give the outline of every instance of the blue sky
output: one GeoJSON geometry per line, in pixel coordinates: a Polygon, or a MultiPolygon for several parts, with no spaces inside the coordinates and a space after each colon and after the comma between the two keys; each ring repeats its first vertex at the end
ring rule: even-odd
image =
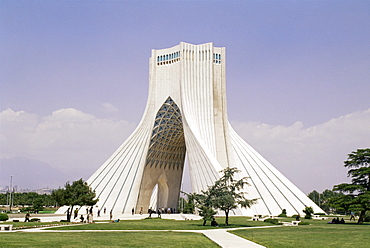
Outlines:
{"type": "Polygon", "coordinates": [[[89,177],[127,137],[140,120],[145,106],[148,88],[148,60],[151,50],[172,47],[181,41],[197,44],[208,42],[227,48],[227,90],[229,119],[240,135],[304,191],[329,188],[345,179],[345,171],[341,168],[346,155],[357,148],[369,146],[370,72],[370,1],[6,1],[0,0],[0,80],[1,142],[0,159],[23,157],[44,162],[70,176],[75,167],[81,168],[78,174],[85,178],[89,177]],[[322,179],[295,177],[314,165],[321,169],[322,179]],[[91,133],[75,128],[84,121],[94,122],[94,128],[87,126],[91,133]],[[338,167],[338,175],[332,176],[329,172],[338,167]],[[88,145],[78,141],[91,139],[88,145]],[[333,178],[326,182],[325,177],[333,178]],[[293,153],[298,157],[290,158],[293,153]]]}

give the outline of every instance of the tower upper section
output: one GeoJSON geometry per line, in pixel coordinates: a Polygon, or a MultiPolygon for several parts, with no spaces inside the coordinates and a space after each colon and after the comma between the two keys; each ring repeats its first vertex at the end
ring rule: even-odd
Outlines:
{"type": "Polygon", "coordinates": [[[227,124],[226,91],[226,81],[225,60],[226,56],[224,47],[214,47],[212,43],[208,43],[197,45],[181,42],[180,44],[166,49],[152,50],[152,54],[150,60],[150,77],[148,102],[147,109],[155,105],[154,109],[159,109],[167,98],[171,97],[181,109],[187,126],[202,139],[207,148],[220,163],[223,167],[227,165],[226,144],[226,140],[219,138],[225,135],[217,136],[216,133],[223,133],[227,124]]]}
{"type": "Polygon", "coordinates": [[[181,42],[180,44],[170,48],[157,50],[153,50],[152,56],[153,54],[158,66],[167,66],[172,64],[177,63],[181,60],[198,61],[211,61],[215,64],[221,64],[222,59],[224,54],[223,53],[224,48],[218,47],[214,47],[212,43],[207,43],[198,45],[194,45],[189,43],[181,42]]]}
{"type": "MultiPolygon", "coordinates": [[[[198,95],[204,97],[200,93],[211,94],[214,90],[208,91],[215,86],[217,91],[221,86],[225,87],[225,48],[221,47],[214,47],[212,43],[208,43],[197,45],[181,42],[180,44],[167,49],[152,50],[152,54],[150,60],[150,88],[149,92],[156,92],[156,98],[158,102],[154,104],[159,107],[169,95],[181,106],[181,102],[177,100],[184,91],[192,92],[196,90],[198,95]],[[201,86],[202,88],[195,87],[197,85],[201,86]]],[[[215,95],[218,95],[226,92],[219,92],[215,95]]]]}

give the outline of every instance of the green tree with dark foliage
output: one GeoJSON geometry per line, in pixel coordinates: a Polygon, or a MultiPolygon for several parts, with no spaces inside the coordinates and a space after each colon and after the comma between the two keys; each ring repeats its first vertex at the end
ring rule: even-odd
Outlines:
{"type": "Polygon", "coordinates": [[[334,191],[345,193],[344,195],[331,198],[329,203],[334,206],[341,207],[346,210],[350,210],[359,211],[360,213],[358,221],[358,224],[363,224],[366,211],[370,210],[370,148],[365,149],[359,149],[356,151],[348,154],[348,159],[344,162],[344,166],[349,169],[348,172],[348,177],[351,177],[351,183],[344,183],[336,185],[333,188],[334,191]]]}
{"type": "MultiPolygon", "coordinates": [[[[43,194],[38,194],[34,192],[25,192],[21,193],[14,193],[12,194],[12,198],[13,206],[22,206],[24,207],[25,205],[30,206],[26,208],[29,210],[36,210],[41,211],[43,208],[43,206],[54,206],[56,202],[52,199],[51,195],[43,194]]],[[[0,194],[0,205],[5,205],[7,204],[8,196],[7,194],[0,194]]]]}
{"type": "Polygon", "coordinates": [[[43,206],[43,202],[41,198],[36,198],[38,199],[34,200],[33,204],[33,208],[35,212],[41,211],[45,208],[43,206]]]}
{"type": "Polygon", "coordinates": [[[314,190],[307,195],[314,203],[320,207],[321,197],[322,197],[320,193],[318,191],[314,190]]]}
{"type": "Polygon", "coordinates": [[[75,181],[71,184],[67,182],[64,189],[63,188],[52,191],[52,197],[57,201],[60,206],[65,205],[69,206],[67,213],[67,221],[70,222],[73,209],[74,206],[93,206],[99,199],[95,199],[96,195],[89,185],[81,179],[75,181]]]}
{"type": "Polygon", "coordinates": [[[307,207],[307,205],[303,211],[304,214],[305,212],[305,217],[303,218],[308,219],[312,219],[312,215],[314,212],[312,207],[307,207]]]}
{"type": "Polygon", "coordinates": [[[194,214],[195,210],[195,202],[196,194],[194,193],[188,193],[181,191],[181,193],[185,194],[187,199],[186,199],[182,197],[180,199],[180,206],[182,210],[183,213],[194,214]]]}
{"type": "Polygon", "coordinates": [[[199,214],[203,219],[203,226],[205,226],[207,220],[208,221],[212,221],[214,219],[214,215],[217,213],[212,207],[205,205],[201,205],[199,208],[199,214]]]}
{"type": "Polygon", "coordinates": [[[223,175],[220,179],[216,181],[214,185],[209,187],[207,191],[202,191],[202,195],[206,196],[205,197],[204,204],[207,207],[211,207],[215,209],[219,209],[225,212],[225,225],[229,225],[228,220],[229,215],[230,211],[231,211],[239,206],[246,208],[249,207],[257,201],[257,199],[252,199],[250,200],[245,198],[245,192],[242,192],[244,186],[248,185],[246,177],[242,178],[238,180],[235,179],[235,174],[240,172],[237,168],[233,167],[233,168],[228,167],[222,171],[223,175]]]}
{"type": "Polygon", "coordinates": [[[330,213],[337,212],[337,209],[332,206],[329,204],[329,200],[330,198],[340,196],[344,194],[340,192],[336,192],[328,189],[326,189],[321,193],[319,193],[319,192],[315,190],[309,193],[308,196],[311,200],[315,203],[323,210],[327,213],[330,213]]]}
{"type": "Polygon", "coordinates": [[[199,211],[199,215],[202,217],[203,221],[203,225],[204,227],[207,221],[211,221],[214,217],[214,216],[217,212],[215,211],[211,205],[211,203],[209,195],[205,194],[205,192],[202,193],[204,194],[191,194],[195,201],[198,209],[199,211]]]}

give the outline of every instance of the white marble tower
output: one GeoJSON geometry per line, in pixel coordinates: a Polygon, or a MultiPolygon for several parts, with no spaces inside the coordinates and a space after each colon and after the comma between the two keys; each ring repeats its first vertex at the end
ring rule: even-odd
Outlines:
{"type": "Polygon", "coordinates": [[[112,209],[114,214],[129,214],[134,206],[137,213],[141,207],[145,211],[150,207],[177,208],[185,158],[187,156],[193,193],[204,190],[221,176],[219,172],[228,166],[241,170],[240,177],[249,177],[250,186],[244,189],[248,193],[247,198],[259,198],[258,202],[249,209],[237,209],[234,214],[243,215],[279,215],[284,208],[289,215],[301,213],[305,206],[312,206],[315,212],[324,212],[258,153],[236,134],[228,122],[226,101],[225,48],[215,47],[210,43],[195,45],[182,42],[178,45],[167,49],[153,50],[150,60],[149,93],[146,108],[140,124],[132,134],[96,172],[87,181],[96,192],[99,199],[97,205],[102,208],[112,209]]]}

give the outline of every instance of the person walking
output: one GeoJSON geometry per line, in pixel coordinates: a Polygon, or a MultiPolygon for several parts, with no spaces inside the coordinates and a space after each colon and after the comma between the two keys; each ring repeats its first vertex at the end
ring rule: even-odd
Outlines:
{"type": "Polygon", "coordinates": [[[23,222],[30,222],[30,217],[31,217],[28,211],[27,214],[25,216],[25,221],[23,222]]]}
{"type": "Polygon", "coordinates": [[[354,212],[351,212],[350,222],[352,219],[355,221],[355,217],[354,212]]]}
{"type": "Polygon", "coordinates": [[[78,215],[78,213],[79,209],[77,207],[74,211],[74,219],[77,219],[78,215]]]}

